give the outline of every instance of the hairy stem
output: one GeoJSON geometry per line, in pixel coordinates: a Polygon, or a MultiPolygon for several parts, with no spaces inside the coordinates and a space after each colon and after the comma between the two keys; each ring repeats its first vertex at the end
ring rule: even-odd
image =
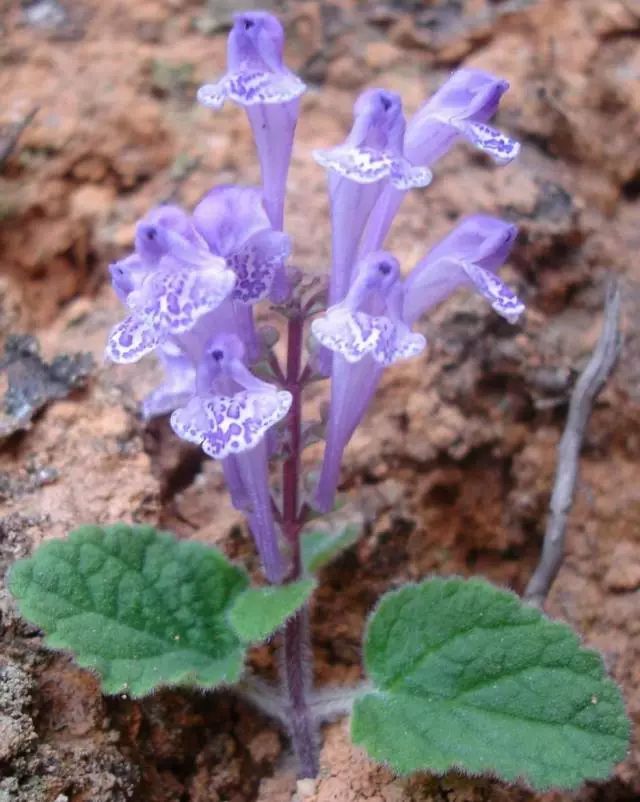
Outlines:
{"type": "MultiPolygon", "coordinates": [[[[318,771],[318,761],[316,729],[308,701],[310,681],[308,664],[311,652],[307,609],[303,608],[286,623],[283,635],[283,660],[284,684],[288,699],[288,714],[290,733],[299,763],[299,777],[304,778],[316,777],[318,771]]],[[[283,467],[283,487],[282,526],[284,535],[291,546],[292,556],[290,579],[296,580],[301,574],[300,548],[299,539],[303,522],[301,513],[299,496],[301,445],[301,396],[302,392],[301,363],[304,327],[303,316],[296,316],[289,319],[286,376],[286,386],[293,398],[288,420],[289,453],[283,467]]]]}
{"type": "Polygon", "coordinates": [[[308,703],[309,685],[309,672],[308,663],[310,655],[308,617],[306,606],[290,619],[284,627],[283,654],[286,692],[288,696],[288,718],[290,734],[299,765],[298,773],[300,778],[314,778],[319,771],[316,726],[308,703]]]}
{"type": "MultiPolygon", "coordinates": [[[[285,536],[293,547],[297,541],[300,527],[299,516],[299,478],[301,439],[301,386],[300,377],[304,320],[300,317],[293,317],[289,320],[288,335],[288,344],[285,386],[292,396],[292,403],[287,424],[289,453],[283,467],[283,527],[285,536]]],[[[297,567],[294,559],[294,570],[297,574],[297,567]]]]}

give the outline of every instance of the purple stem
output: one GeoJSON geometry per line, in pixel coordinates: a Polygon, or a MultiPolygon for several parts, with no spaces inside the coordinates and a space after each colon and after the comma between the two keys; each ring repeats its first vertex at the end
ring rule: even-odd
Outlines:
{"type": "Polygon", "coordinates": [[[284,632],[283,653],[286,689],[289,699],[289,729],[299,766],[299,778],[313,778],[317,776],[319,769],[316,733],[311,714],[306,700],[309,687],[309,635],[308,614],[305,607],[287,622],[284,632]]]}
{"type": "MultiPolygon", "coordinates": [[[[283,635],[284,684],[288,695],[290,732],[295,752],[299,762],[299,778],[311,778],[316,777],[319,769],[316,730],[307,702],[310,683],[309,658],[311,651],[307,607],[300,609],[286,624],[283,635]]],[[[301,363],[304,327],[304,317],[298,316],[290,318],[288,328],[288,345],[285,388],[291,392],[293,399],[288,419],[289,445],[289,454],[283,466],[283,505],[282,524],[283,532],[292,549],[292,565],[289,579],[296,580],[301,576],[300,533],[303,523],[299,500],[301,436],[301,363]]]]}

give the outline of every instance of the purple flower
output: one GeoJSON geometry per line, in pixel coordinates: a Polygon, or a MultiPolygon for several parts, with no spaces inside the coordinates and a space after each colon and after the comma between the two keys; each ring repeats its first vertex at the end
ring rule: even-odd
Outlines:
{"type": "Polygon", "coordinates": [[[196,393],[186,405],[175,410],[171,417],[172,428],[182,438],[200,445],[207,454],[215,459],[221,459],[250,450],[262,440],[268,429],[284,418],[288,412],[292,399],[291,394],[259,379],[251,373],[244,363],[245,349],[240,339],[234,335],[224,335],[214,339],[205,346],[202,358],[196,369],[196,393]]]}
{"type": "Polygon", "coordinates": [[[340,355],[349,363],[359,362],[366,354],[371,354],[374,360],[382,365],[389,365],[398,360],[416,355],[424,349],[426,342],[422,334],[413,334],[402,319],[404,293],[401,281],[398,262],[391,254],[382,251],[371,254],[358,264],[355,278],[344,300],[328,309],[326,313],[313,321],[311,328],[313,334],[323,346],[340,355]]]}
{"type": "Polygon", "coordinates": [[[403,316],[408,325],[412,325],[415,320],[447,297],[460,286],[470,286],[487,299],[495,311],[511,323],[515,323],[524,311],[524,306],[510,288],[499,279],[496,272],[508,257],[517,236],[517,226],[487,215],[474,215],[464,219],[417,264],[406,280],[403,310],[403,316]]]}
{"type": "MultiPolygon", "coordinates": [[[[462,68],[453,73],[449,79],[418,111],[409,122],[404,139],[404,155],[411,163],[432,167],[460,138],[465,138],[500,164],[507,164],[519,154],[520,144],[487,124],[497,111],[501,97],[510,86],[507,82],[482,71],[468,68],[462,68]]],[[[405,194],[396,187],[388,186],[380,197],[370,217],[360,250],[362,255],[381,247],[405,194]]]]}
{"type": "Polygon", "coordinates": [[[193,214],[195,224],[213,253],[224,258],[228,266],[235,272],[236,281],[230,300],[217,309],[215,315],[218,322],[225,321],[220,327],[208,329],[211,336],[216,330],[239,334],[246,347],[251,361],[259,357],[261,349],[255,329],[252,306],[268,296],[275,300],[287,283],[284,264],[290,252],[290,241],[287,235],[272,228],[264,206],[262,195],[258,188],[224,185],[209,192],[196,207],[193,214]]]}
{"type": "Polygon", "coordinates": [[[265,11],[247,11],[234,15],[234,24],[228,38],[227,61],[228,73],[216,83],[205,85],[198,90],[198,100],[205,105],[216,109],[221,107],[227,98],[246,106],[262,104],[284,103],[299,97],[306,89],[305,84],[283,64],[284,32],[281,24],[276,17],[265,11]]]}
{"type": "Polygon", "coordinates": [[[325,452],[315,498],[317,509],[327,511],[333,506],[344,449],[366,411],[379,383],[384,367],[398,360],[419,354],[427,344],[424,337],[409,330],[417,318],[433,308],[461,286],[471,286],[487,299],[495,310],[513,324],[524,310],[524,306],[510,289],[497,277],[496,272],[509,255],[517,233],[516,227],[496,218],[478,215],[464,219],[418,263],[403,283],[399,278],[397,260],[384,252],[374,253],[360,262],[354,282],[343,303],[330,308],[312,323],[312,333],[327,348],[334,352],[330,411],[327,427],[325,452]]]}
{"type": "Polygon", "coordinates": [[[266,439],[267,432],[287,415],[292,402],[291,394],[257,378],[248,369],[245,363],[245,349],[240,339],[234,335],[222,335],[207,343],[196,369],[195,393],[187,403],[171,414],[171,425],[175,433],[183,439],[201,446],[206,454],[221,461],[234,505],[246,515],[268,577],[273,583],[281,580],[283,569],[271,506],[271,498],[268,480],[268,449],[266,439]]]}
{"type": "Polygon", "coordinates": [[[206,194],[194,209],[193,222],[212,253],[223,258],[236,275],[236,281],[230,298],[243,304],[254,304],[270,295],[276,275],[284,273],[284,264],[290,253],[290,238],[280,231],[273,229],[264,207],[261,194],[257,188],[225,185],[216,188],[206,194]]]}
{"type": "Polygon", "coordinates": [[[283,64],[284,32],[278,19],[265,11],[251,11],[235,15],[233,27],[228,39],[227,74],[216,83],[204,85],[198,91],[198,101],[209,108],[219,109],[228,98],[245,107],[252,128],[261,166],[266,210],[273,227],[282,230],[286,179],[289,167],[294,134],[298,116],[300,95],[306,90],[305,84],[283,64]]]}
{"type": "Polygon", "coordinates": [[[276,279],[284,270],[284,263],[290,251],[290,239],[281,232],[272,230],[259,189],[223,186],[210,191],[198,205],[191,217],[177,207],[165,206],[152,211],[137,225],[135,254],[111,266],[112,283],[119,297],[129,308],[131,314],[111,331],[106,354],[114,361],[124,363],[133,362],[165,343],[186,334],[196,327],[204,329],[211,325],[210,314],[215,312],[215,317],[229,319],[231,313],[220,308],[228,300],[234,303],[236,324],[232,328],[236,333],[245,330],[252,357],[257,349],[251,309],[246,308],[268,296],[276,279]]]}
{"type": "Polygon", "coordinates": [[[154,210],[138,224],[136,231],[136,250],[134,255],[113,265],[111,269],[112,280],[118,294],[130,310],[130,314],[111,331],[107,344],[106,355],[115,362],[128,363],[137,361],[173,336],[190,330],[200,318],[218,307],[234,288],[236,277],[222,258],[212,254],[203,238],[196,230],[186,214],[178,208],[168,206],[154,210]]]}
{"type": "Polygon", "coordinates": [[[424,335],[411,329],[418,318],[462,285],[476,289],[508,322],[516,321],[524,306],[496,274],[512,247],[516,227],[481,214],[464,220],[403,278],[397,259],[381,247],[406,191],[430,184],[431,166],[463,137],[502,165],[516,157],[520,145],[488,124],[509,84],[477,69],[458,69],[406,125],[399,95],[382,89],[368,89],[355,102],[353,125],[343,144],[314,152],[314,159],[328,171],[332,233],[332,263],[328,308],[310,324],[313,336],[309,364],[301,363],[304,324],[324,293],[315,280],[297,282],[286,265],[292,245],[283,231],[285,188],[304,83],[283,64],[284,32],[277,18],[262,10],[237,14],[228,41],[227,72],[217,83],[201,87],[197,97],[204,106],[219,109],[227,98],[244,107],[252,127],[262,171],[262,188],[221,186],[205,195],[191,215],[174,206],[160,206],[137,225],[134,252],[110,267],[112,284],[129,315],[110,332],[106,355],[124,364],[156,350],[166,378],[143,402],[144,418],[170,412],[173,430],[221,463],[234,506],[246,515],[269,580],[279,582],[285,574],[269,485],[269,459],[283,451],[282,421],[287,418],[282,519],[283,534],[292,541],[304,522],[306,507],[299,495],[300,450],[303,439],[299,412],[302,389],[316,371],[331,374],[331,401],[324,456],[315,505],[325,511],[333,505],[344,449],[367,409],[386,366],[421,353],[427,347],[424,335]],[[262,300],[288,305],[289,325],[286,369],[256,332],[253,308],[262,300]],[[280,384],[267,383],[252,371],[259,362],[280,384]]]}
{"type": "Polygon", "coordinates": [[[427,185],[432,177],[426,169],[413,167],[403,155],[403,143],[405,132],[405,124],[400,97],[395,93],[378,89],[368,89],[360,95],[354,106],[354,124],[347,138],[343,144],[333,148],[316,150],[313,155],[317,162],[338,175],[362,184],[375,183],[387,177],[394,186],[403,189],[427,185]]]}
{"type": "Polygon", "coordinates": [[[476,69],[462,68],[453,73],[449,79],[416,113],[408,125],[405,140],[405,154],[412,163],[423,164],[432,164],[449,150],[454,141],[460,136],[468,139],[473,145],[489,155],[500,164],[509,163],[519,154],[520,146],[518,142],[487,124],[497,111],[501,97],[509,88],[508,82],[476,69]]]}
{"type": "Polygon", "coordinates": [[[394,93],[378,89],[370,89],[361,94],[354,106],[354,124],[344,144],[328,150],[317,150],[314,154],[315,160],[329,171],[329,189],[331,201],[332,235],[332,268],[329,297],[330,303],[334,304],[343,299],[350,285],[352,268],[362,233],[371,209],[387,184],[403,189],[428,185],[431,179],[431,172],[425,168],[412,166],[403,156],[403,144],[405,124],[400,97],[394,93]]]}

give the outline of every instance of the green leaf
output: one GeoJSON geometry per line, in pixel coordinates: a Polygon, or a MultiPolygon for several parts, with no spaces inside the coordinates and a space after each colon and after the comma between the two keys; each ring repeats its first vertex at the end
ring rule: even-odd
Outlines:
{"type": "Polygon", "coordinates": [[[369,623],[365,644],[365,663],[375,689],[357,699],[352,720],[353,742],[363,745],[374,759],[388,763],[401,774],[425,769],[439,774],[455,768],[474,774],[491,772],[508,781],[523,780],[538,789],[575,787],[584,780],[607,778],[615,764],[625,757],[630,730],[619,688],[606,677],[600,655],[581,647],[577,636],[564,624],[551,621],[513,595],[480,580],[454,579],[433,579],[386,594],[369,623]]]}
{"type": "Polygon", "coordinates": [[[307,601],[314,589],[316,582],[312,579],[304,579],[287,585],[261,588],[249,588],[238,596],[230,610],[229,619],[231,625],[241,640],[247,643],[264,640],[272,634],[307,601]]]}
{"type": "Polygon", "coordinates": [[[301,537],[301,547],[302,561],[305,572],[314,573],[331,561],[342,552],[358,541],[362,531],[362,527],[352,524],[347,524],[335,532],[319,530],[304,532],[301,537]]]}
{"type": "Polygon", "coordinates": [[[47,646],[73,651],[77,662],[100,673],[104,693],[126,692],[139,697],[162,685],[184,683],[210,687],[238,680],[246,651],[227,621],[228,608],[249,583],[245,571],[231,565],[221,553],[196,542],[176,541],[172,536],[149,527],[119,524],[105,527],[85,526],[71,533],[67,539],[45,542],[31,558],[17,562],[10,571],[9,586],[24,617],[45,631],[47,646]]]}

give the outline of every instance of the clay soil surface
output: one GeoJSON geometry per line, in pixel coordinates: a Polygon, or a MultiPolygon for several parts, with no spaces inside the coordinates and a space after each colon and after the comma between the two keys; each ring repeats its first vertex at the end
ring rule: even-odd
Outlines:
{"type": "MultiPolygon", "coordinates": [[[[367,614],[384,590],[429,574],[481,575],[521,593],[538,557],[559,440],[572,386],[599,333],[606,276],[622,276],[625,340],[617,371],[596,405],[587,435],[565,562],[546,606],[549,614],[573,624],[621,683],[632,720],[640,725],[640,201],[640,8],[635,0],[434,0],[423,2],[308,1],[278,5],[289,31],[289,62],[313,87],[304,98],[291,175],[288,220],[298,265],[322,270],[330,258],[325,177],[310,157],[313,148],[340,141],[348,128],[354,94],[368,85],[400,90],[411,111],[461,63],[496,71],[512,84],[497,122],[522,140],[522,158],[502,170],[461,146],[438,165],[433,187],[410,196],[393,230],[391,244],[406,269],[461,215],[478,211],[500,214],[520,225],[520,239],[505,274],[528,303],[527,317],[515,328],[501,321],[479,299],[460,293],[422,325],[430,343],[429,355],[389,370],[373,408],[349,449],[342,488],[366,519],[363,539],[325,572],[311,608],[317,683],[355,683],[361,678],[360,641],[367,614]]],[[[26,428],[6,435],[0,444],[0,569],[82,522],[148,521],[222,548],[256,572],[256,557],[215,467],[171,437],[165,420],[143,425],[136,404],[158,377],[151,363],[129,368],[103,364],[104,336],[121,313],[107,282],[107,264],[130,248],[135,219],[159,201],[174,200],[190,207],[214,183],[258,181],[258,171],[243,114],[231,107],[216,115],[193,104],[196,87],[223,71],[226,28],[237,1],[125,0],[1,0],[0,337],[27,333],[37,337],[44,360],[89,352],[94,360],[65,365],[54,396],[26,428]],[[17,126],[35,112],[11,150],[17,126]]],[[[543,794],[457,775],[399,780],[349,745],[345,720],[325,727],[318,782],[298,785],[286,738],[265,718],[231,694],[164,691],[144,701],[101,697],[95,677],[42,648],[39,632],[20,620],[6,590],[0,588],[0,800],[4,802],[358,802],[543,802],[631,802],[640,798],[640,752],[636,744],[610,781],[571,793],[543,794]]],[[[266,647],[251,656],[256,670],[272,671],[273,655],[266,647]]],[[[51,377],[40,364],[44,386],[51,377]]]]}

